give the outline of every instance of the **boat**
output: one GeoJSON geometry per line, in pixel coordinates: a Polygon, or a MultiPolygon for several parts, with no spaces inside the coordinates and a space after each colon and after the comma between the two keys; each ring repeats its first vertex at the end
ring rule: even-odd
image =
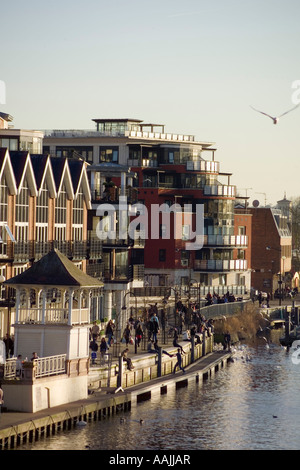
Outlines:
{"type": "Polygon", "coordinates": [[[294,341],[299,340],[300,340],[300,326],[297,326],[288,333],[290,334],[285,334],[285,335],[279,338],[280,343],[282,346],[286,346],[290,347],[294,341]]]}

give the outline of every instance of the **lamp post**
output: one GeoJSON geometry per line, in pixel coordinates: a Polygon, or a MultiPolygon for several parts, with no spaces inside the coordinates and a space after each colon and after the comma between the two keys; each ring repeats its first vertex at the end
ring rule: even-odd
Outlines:
{"type": "MultiPolygon", "coordinates": [[[[127,310],[126,303],[125,305],[125,300],[127,295],[133,295],[135,298],[135,305],[136,319],[137,321],[137,297],[133,292],[129,291],[124,295],[123,299],[123,303],[122,310],[125,311],[127,310]]],[[[135,354],[137,354],[137,349],[136,332],[136,321],[135,324],[135,344],[135,354]]]]}
{"type": "MultiPolygon", "coordinates": [[[[281,306],[282,296],[283,296],[282,283],[282,273],[281,264],[281,260],[283,260],[283,273],[284,271],[284,262],[286,258],[286,256],[280,256],[280,260],[279,277],[279,282],[278,280],[279,288],[279,306],[281,306]]],[[[268,246],[267,245],[266,250],[270,251],[271,250],[277,251],[281,253],[281,247],[280,249],[268,246]]]]}

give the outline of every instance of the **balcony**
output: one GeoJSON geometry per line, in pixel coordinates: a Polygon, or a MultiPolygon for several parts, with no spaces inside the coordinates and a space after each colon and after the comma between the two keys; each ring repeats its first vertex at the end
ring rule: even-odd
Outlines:
{"type": "Polygon", "coordinates": [[[213,272],[236,271],[243,271],[247,270],[247,260],[194,260],[194,271],[202,271],[206,272],[209,271],[213,272]]]}
{"type": "Polygon", "coordinates": [[[186,170],[189,171],[196,171],[208,173],[212,172],[213,173],[219,173],[219,170],[220,166],[219,162],[213,161],[200,160],[196,161],[187,161],[186,164],[186,170]]]}
{"type": "Polygon", "coordinates": [[[204,246],[210,246],[210,247],[214,246],[223,247],[221,246],[228,247],[247,247],[248,245],[248,236],[242,235],[235,236],[235,235],[231,236],[215,235],[204,235],[204,246]]]}
{"type": "Polygon", "coordinates": [[[127,203],[132,204],[137,203],[138,199],[138,192],[137,188],[129,187],[122,192],[120,187],[113,186],[115,187],[109,187],[106,191],[95,187],[91,189],[91,200],[92,204],[111,203],[118,203],[121,195],[127,197],[127,203]]]}
{"type": "Polygon", "coordinates": [[[8,259],[12,261],[25,263],[29,261],[38,260],[48,253],[54,248],[57,248],[59,251],[70,259],[81,260],[89,257],[92,258],[100,258],[102,253],[102,242],[96,237],[95,239],[91,239],[88,241],[58,241],[56,240],[52,242],[34,241],[26,241],[24,242],[18,241],[14,243],[2,243],[1,248],[0,259],[8,259]]]}
{"type": "Polygon", "coordinates": [[[236,193],[236,186],[230,185],[223,185],[219,184],[221,185],[208,185],[204,186],[204,195],[211,196],[220,196],[235,197],[236,193]]]}
{"type": "MultiPolygon", "coordinates": [[[[45,309],[43,318],[43,308],[23,308],[19,308],[17,324],[68,324],[69,314],[68,308],[59,308],[53,307],[45,309]]],[[[71,318],[71,324],[86,324],[90,322],[89,315],[89,310],[90,309],[86,308],[76,309],[72,309],[71,318]]]]}

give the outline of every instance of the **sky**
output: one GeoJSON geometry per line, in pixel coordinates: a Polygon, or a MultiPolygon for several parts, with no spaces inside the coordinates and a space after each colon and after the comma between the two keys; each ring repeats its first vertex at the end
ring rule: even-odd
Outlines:
{"type": "Polygon", "coordinates": [[[0,105],[0,111],[13,115],[15,128],[30,129],[94,129],[93,118],[132,118],[165,125],[166,132],[195,135],[197,141],[212,142],[217,149],[215,159],[220,162],[222,172],[232,173],[230,183],[236,185],[239,195],[249,197],[250,206],[255,199],[262,205],[274,205],[285,196],[289,199],[300,197],[300,107],[287,114],[275,126],[270,118],[253,110],[250,105],[275,117],[300,103],[300,2],[296,0],[177,0],[108,0],[64,0],[47,2],[34,0],[13,2],[2,2],[0,9],[0,82],[5,85],[5,103],[0,105]]]}

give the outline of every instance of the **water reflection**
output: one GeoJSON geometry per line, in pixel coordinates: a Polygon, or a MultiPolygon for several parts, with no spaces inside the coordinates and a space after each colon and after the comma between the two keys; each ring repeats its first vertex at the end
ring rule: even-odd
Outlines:
{"type": "Polygon", "coordinates": [[[292,363],[291,354],[278,344],[272,342],[268,348],[263,340],[254,345],[249,345],[236,348],[233,362],[202,384],[191,384],[186,388],[168,391],[166,395],[156,394],[150,401],[139,404],[129,412],[113,416],[101,421],[89,423],[86,427],[62,433],[42,441],[26,445],[21,449],[74,450],[92,449],[121,450],[200,450],[209,449],[222,450],[231,449],[236,450],[248,449],[252,450],[267,449],[299,449],[300,435],[300,400],[299,396],[300,376],[300,366],[292,363]],[[121,417],[126,418],[123,423],[121,417]]]}

